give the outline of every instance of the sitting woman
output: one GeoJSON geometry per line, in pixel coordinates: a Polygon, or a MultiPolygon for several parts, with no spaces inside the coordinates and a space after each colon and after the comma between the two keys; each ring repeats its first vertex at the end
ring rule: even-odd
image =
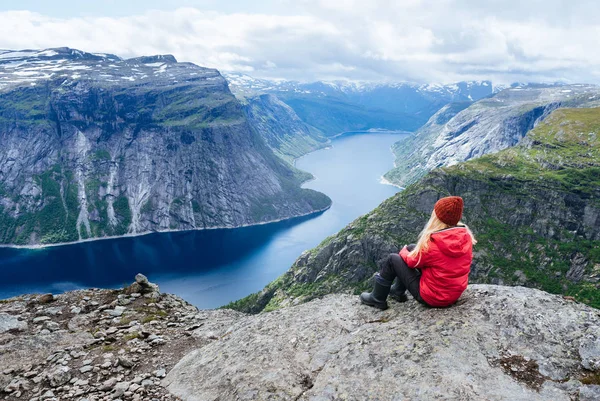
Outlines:
{"type": "Polygon", "coordinates": [[[385,310],[388,306],[386,299],[388,295],[402,303],[408,299],[405,293],[407,289],[418,302],[431,307],[446,307],[455,303],[467,287],[472,257],[472,247],[476,241],[470,229],[460,222],[463,209],[463,200],[458,195],[439,199],[434,207],[431,217],[421,233],[416,245],[406,246],[398,254],[394,253],[389,255],[380,272],[376,274],[374,288],[371,293],[362,293],[360,297],[361,303],[385,310]],[[397,277],[396,284],[392,287],[393,280],[397,277]]]}

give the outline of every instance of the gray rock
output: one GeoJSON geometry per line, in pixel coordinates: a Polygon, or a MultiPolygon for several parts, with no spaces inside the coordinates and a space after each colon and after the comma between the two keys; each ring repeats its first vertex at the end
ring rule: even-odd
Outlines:
{"type": "Polygon", "coordinates": [[[155,300],[160,298],[160,292],[156,291],[152,291],[150,292],[145,294],[144,297],[150,299],[155,299],[155,300]]]}
{"type": "Polygon", "coordinates": [[[52,331],[56,331],[60,329],[60,325],[56,322],[50,321],[45,321],[44,324],[44,326],[47,330],[52,331]]]}
{"type": "Polygon", "coordinates": [[[154,384],[152,380],[146,379],[141,382],[141,386],[145,388],[147,388],[153,385],[154,384]]]}
{"type": "Polygon", "coordinates": [[[586,267],[589,262],[583,254],[577,252],[571,260],[570,268],[566,274],[566,278],[572,281],[577,282],[581,281],[583,279],[586,267]]]}
{"type": "Polygon", "coordinates": [[[135,364],[133,360],[129,357],[125,356],[122,356],[118,358],[118,364],[126,368],[132,368],[135,364]]]}
{"type": "Polygon", "coordinates": [[[89,365],[84,365],[86,366],[82,366],[79,370],[81,374],[87,373],[93,370],[93,366],[89,365]]]}
{"type": "Polygon", "coordinates": [[[62,314],[64,307],[60,306],[55,306],[57,307],[49,307],[44,309],[41,313],[48,315],[55,316],[62,315],[62,314]]]}
{"type": "Polygon", "coordinates": [[[162,380],[172,394],[186,400],[254,399],[331,400],[335,399],[420,400],[438,399],[443,388],[444,399],[501,400],[570,400],[573,388],[550,380],[550,375],[572,383],[580,377],[578,349],[586,355],[588,337],[600,331],[600,317],[597,310],[583,305],[565,302],[561,297],[522,287],[501,287],[486,285],[471,285],[456,306],[445,309],[428,309],[414,301],[399,304],[392,301],[390,310],[383,312],[360,304],[356,296],[332,295],[303,304],[253,316],[242,317],[220,338],[187,355],[162,380]]]}
{"type": "Polygon", "coordinates": [[[130,382],[120,382],[113,386],[112,396],[117,397],[121,397],[129,388],[131,384],[130,382]]]}
{"type": "Polygon", "coordinates": [[[138,273],[135,277],[135,281],[143,287],[147,287],[149,286],[149,282],[147,277],[144,275],[140,273],[138,273]]]}
{"type": "Polygon", "coordinates": [[[115,317],[119,317],[123,315],[123,314],[126,309],[124,306],[117,306],[113,309],[108,309],[107,312],[110,315],[115,317]]]}
{"type": "Polygon", "coordinates": [[[70,331],[75,331],[73,332],[80,330],[85,327],[88,327],[90,318],[88,316],[84,315],[75,315],[68,321],[67,326],[70,331]]]}
{"type": "Polygon", "coordinates": [[[113,389],[118,382],[118,380],[117,379],[113,377],[105,381],[100,385],[98,389],[101,391],[108,391],[113,389]]]}
{"type": "Polygon", "coordinates": [[[133,301],[131,299],[127,298],[122,298],[118,300],[118,305],[120,305],[124,306],[129,304],[133,301]]]}
{"type": "Polygon", "coordinates": [[[159,378],[164,378],[166,375],[166,370],[164,369],[159,369],[154,372],[154,375],[159,378]]]}
{"type": "Polygon", "coordinates": [[[18,316],[10,315],[6,313],[0,313],[0,334],[7,332],[12,330],[21,331],[27,330],[28,327],[27,322],[18,320],[18,316]]]}
{"type": "Polygon", "coordinates": [[[47,373],[46,377],[51,387],[58,387],[63,385],[69,382],[72,376],[71,375],[70,368],[66,366],[58,366],[47,373]]]}
{"type": "Polygon", "coordinates": [[[40,317],[36,317],[33,319],[33,323],[38,323],[48,321],[52,319],[48,316],[38,316],[40,317]]]}
{"type": "Polygon", "coordinates": [[[140,294],[143,290],[143,288],[139,283],[135,282],[126,288],[125,289],[125,293],[127,294],[131,294],[132,298],[134,295],[134,294],[138,294],[138,296],[141,296],[141,294],[140,294]]]}
{"type": "Polygon", "coordinates": [[[581,342],[579,346],[579,353],[581,360],[581,365],[586,369],[593,371],[600,371],[600,332],[597,332],[584,338],[581,342]]]}
{"type": "Polygon", "coordinates": [[[47,390],[43,395],[42,394],[40,398],[43,400],[54,398],[55,396],[54,392],[52,390],[47,390]]]}
{"type": "Polygon", "coordinates": [[[579,392],[579,401],[596,401],[600,400],[600,385],[587,385],[589,386],[584,386],[580,387],[579,392]]]}

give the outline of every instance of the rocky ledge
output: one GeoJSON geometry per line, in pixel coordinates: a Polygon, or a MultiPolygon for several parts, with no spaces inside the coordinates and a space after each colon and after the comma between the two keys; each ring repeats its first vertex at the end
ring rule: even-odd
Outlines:
{"type": "Polygon", "coordinates": [[[121,290],[84,290],[57,295],[21,296],[0,303],[0,398],[11,400],[253,400],[432,400],[600,400],[600,311],[563,297],[528,288],[481,285],[471,285],[457,305],[447,309],[428,309],[412,300],[405,303],[391,302],[388,310],[383,312],[359,304],[356,296],[337,294],[268,313],[247,315],[229,310],[200,311],[174,295],[162,294],[140,274],[134,284],[121,290]]]}
{"type": "Polygon", "coordinates": [[[92,289],[68,292],[60,295],[22,296],[0,301],[0,400],[116,400],[173,400],[178,398],[170,395],[160,384],[163,377],[187,353],[217,339],[215,333],[244,315],[230,310],[200,311],[177,296],[160,293],[158,287],[140,273],[132,285],[121,290],[92,289]]]}

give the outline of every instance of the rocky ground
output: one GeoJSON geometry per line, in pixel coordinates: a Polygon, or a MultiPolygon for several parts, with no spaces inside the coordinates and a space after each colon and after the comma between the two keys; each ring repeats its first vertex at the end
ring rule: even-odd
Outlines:
{"type": "Polygon", "coordinates": [[[138,275],[134,284],[122,290],[107,290],[93,289],[69,292],[59,295],[23,296],[0,301],[0,400],[116,400],[175,400],[159,383],[169,370],[188,352],[218,339],[215,332],[243,314],[228,310],[202,311],[173,295],[159,293],[157,286],[151,283],[142,275],[138,275]]]}
{"type": "Polygon", "coordinates": [[[413,300],[403,303],[390,302],[390,310],[384,312],[359,304],[357,296],[335,294],[303,304],[243,318],[226,330],[220,339],[188,354],[169,372],[163,383],[173,393],[186,400],[305,400],[318,401],[333,400],[424,401],[439,400],[486,401],[499,400],[600,401],[600,311],[558,296],[529,288],[486,285],[472,285],[465,293],[457,305],[446,309],[425,308],[413,300]]]}
{"type": "Polygon", "coordinates": [[[600,311],[569,299],[528,288],[481,285],[471,285],[457,305],[447,309],[427,309],[413,300],[403,303],[391,302],[387,312],[361,305],[356,296],[333,294],[307,303],[253,316],[226,309],[201,311],[176,296],[162,293],[141,274],[132,285],[120,290],[89,289],[57,295],[22,296],[0,301],[0,400],[90,400],[319,400],[499,400],[600,401],[600,311]]]}

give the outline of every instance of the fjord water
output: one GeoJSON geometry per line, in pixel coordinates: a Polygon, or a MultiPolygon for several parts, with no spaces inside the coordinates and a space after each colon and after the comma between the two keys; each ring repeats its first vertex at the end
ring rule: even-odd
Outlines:
{"type": "Polygon", "coordinates": [[[24,249],[0,248],[0,299],[25,293],[40,292],[57,292],[90,287],[119,287],[129,283],[137,272],[143,272],[165,292],[177,294],[200,308],[214,308],[258,291],[286,271],[303,251],[312,248],[359,216],[371,210],[398,191],[394,186],[380,184],[380,177],[393,166],[393,156],[390,150],[391,145],[406,135],[397,133],[346,134],[333,140],[330,147],[309,154],[297,160],[296,166],[313,174],[317,178],[303,185],[327,194],[333,201],[332,208],[318,215],[244,228],[161,233],[132,237],[104,240],[32,250],[24,249]]]}

